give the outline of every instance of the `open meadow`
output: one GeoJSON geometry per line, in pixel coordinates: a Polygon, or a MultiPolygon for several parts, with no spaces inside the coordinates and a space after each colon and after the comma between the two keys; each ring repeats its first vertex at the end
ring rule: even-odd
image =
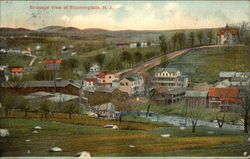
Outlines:
{"type": "Polygon", "coordinates": [[[28,117],[24,118],[22,112],[13,112],[7,119],[1,115],[0,122],[1,128],[9,128],[10,136],[1,139],[0,144],[0,156],[74,156],[77,152],[84,151],[88,151],[93,156],[183,156],[187,155],[192,156],[241,156],[247,149],[249,145],[247,138],[241,131],[225,131],[222,129],[212,129],[217,133],[211,134],[207,133],[208,128],[198,128],[195,134],[191,132],[191,128],[181,130],[177,127],[166,124],[151,122],[143,118],[139,121],[121,122],[94,118],[83,115],[73,115],[73,119],[68,119],[66,114],[55,114],[54,118],[50,117],[41,121],[39,113],[28,113],[28,117]],[[102,127],[107,124],[116,124],[120,128],[118,131],[102,127]],[[49,148],[56,146],[62,148],[62,152],[50,152],[49,148]],[[33,133],[35,125],[43,128],[36,133],[33,133]],[[164,138],[160,134],[171,134],[171,138],[164,138]],[[26,153],[29,149],[30,153],[26,153]],[[135,147],[128,147],[132,145],[135,147]]]}

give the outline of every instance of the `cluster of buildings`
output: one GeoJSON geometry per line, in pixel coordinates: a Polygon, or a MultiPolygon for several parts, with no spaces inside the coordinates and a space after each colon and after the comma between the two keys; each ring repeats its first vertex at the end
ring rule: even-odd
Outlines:
{"type": "Polygon", "coordinates": [[[141,42],[137,42],[123,43],[119,43],[115,44],[115,48],[123,48],[121,49],[126,48],[137,48],[142,47],[140,48],[146,47],[160,45],[160,43],[158,42],[153,42],[143,41],[141,42]]]}
{"type": "Polygon", "coordinates": [[[239,29],[237,28],[229,27],[227,24],[226,27],[221,29],[217,32],[217,44],[222,44],[220,45],[229,44],[239,44],[239,29]]]}
{"type": "MultiPolygon", "coordinates": [[[[19,67],[15,67],[9,68],[9,67],[5,65],[1,65],[0,68],[0,79],[4,81],[7,81],[11,78],[9,77],[15,78],[22,79],[25,73],[33,73],[37,71],[38,69],[37,67],[33,66],[19,67]]],[[[62,61],[61,59],[46,59],[44,60],[43,61],[44,65],[44,69],[47,70],[59,70],[61,65],[62,61]]]]}

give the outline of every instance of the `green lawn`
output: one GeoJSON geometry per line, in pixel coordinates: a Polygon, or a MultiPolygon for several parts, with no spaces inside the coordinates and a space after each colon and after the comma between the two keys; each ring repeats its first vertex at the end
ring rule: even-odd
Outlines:
{"type": "MultiPolygon", "coordinates": [[[[154,102],[152,102],[150,108],[150,112],[158,113],[163,114],[169,115],[186,116],[186,107],[185,102],[178,102],[173,104],[165,105],[161,105],[154,102]]],[[[215,108],[212,109],[204,108],[204,114],[201,118],[202,120],[206,120],[208,121],[217,119],[215,118],[215,113],[217,113],[220,115],[226,114],[225,115],[225,121],[228,122],[235,121],[233,122],[239,121],[240,117],[236,114],[234,113],[224,112],[220,112],[220,110],[215,108]]],[[[134,110],[136,110],[147,111],[148,103],[146,103],[135,107],[134,110]]]]}
{"type": "Polygon", "coordinates": [[[197,49],[189,52],[174,59],[170,60],[168,67],[174,67],[180,69],[184,74],[188,75],[189,79],[192,83],[203,83],[205,82],[210,83],[215,83],[219,76],[219,72],[224,71],[241,71],[250,72],[250,66],[249,59],[250,61],[249,47],[245,46],[228,46],[226,47],[209,48],[197,49]]]}
{"type": "Polygon", "coordinates": [[[241,156],[246,149],[249,143],[246,143],[247,139],[239,131],[237,134],[228,132],[226,135],[208,135],[203,132],[202,131],[197,131],[197,136],[191,134],[189,129],[182,131],[177,128],[161,128],[147,131],[137,130],[112,130],[97,126],[76,125],[50,121],[44,121],[16,118],[0,118],[0,127],[9,129],[10,136],[5,138],[0,138],[0,155],[3,156],[74,156],[77,152],[84,151],[90,152],[92,156],[180,156],[184,155],[193,156],[241,156]],[[56,146],[62,148],[63,152],[49,152],[49,148],[56,146]],[[37,125],[42,127],[38,134],[33,134],[32,132],[37,125]],[[171,133],[171,138],[164,138],[159,135],[162,133],[171,133]],[[128,145],[134,145],[136,148],[129,148],[128,145]],[[28,138],[31,142],[25,142],[28,138]],[[30,150],[31,154],[27,154],[28,150],[30,150]]]}

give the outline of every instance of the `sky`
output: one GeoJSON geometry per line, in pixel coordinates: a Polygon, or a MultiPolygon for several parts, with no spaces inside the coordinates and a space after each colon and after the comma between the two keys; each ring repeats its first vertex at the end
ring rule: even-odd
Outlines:
{"type": "Polygon", "coordinates": [[[76,27],[80,29],[93,28],[99,28],[111,30],[123,30],[127,29],[138,30],[161,30],[184,29],[210,28],[217,27],[223,27],[227,24],[235,24],[244,21],[250,21],[250,1],[135,1],[137,2],[129,1],[7,1],[0,1],[0,27],[4,27],[36,29],[52,25],[70,27],[76,27]]]}

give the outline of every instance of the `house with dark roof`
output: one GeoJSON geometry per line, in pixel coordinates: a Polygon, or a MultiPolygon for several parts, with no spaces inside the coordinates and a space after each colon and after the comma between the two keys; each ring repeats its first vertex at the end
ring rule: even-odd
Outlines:
{"type": "Polygon", "coordinates": [[[185,102],[187,106],[202,107],[207,107],[208,100],[207,95],[208,95],[208,91],[191,90],[190,90],[188,90],[187,92],[186,90],[185,97],[185,102]]]}
{"type": "Polygon", "coordinates": [[[156,87],[156,91],[155,94],[153,98],[154,101],[160,104],[172,104],[183,100],[185,95],[186,89],[186,88],[169,89],[168,89],[165,87],[158,87],[157,89],[156,87]]]}
{"type": "Polygon", "coordinates": [[[222,44],[220,45],[227,44],[238,44],[239,42],[239,29],[237,28],[233,28],[228,26],[228,25],[224,28],[220,29],[217,33],[217,44],[222,44]]]}
{"type": "Polygon", "coordinates": [[[9,85],[6,83],[2,84],[0,88],[0,90],[1,92],[3,88],[3,91],[15,91],[15,93],[22,94],[27,94],[41,91],[48,92],[58,92],[62,93],[75,95],[79,95],[79,93],[81,88],[81,84],[80,83],[76,81],[72,81],[60,80],[59,81],[55,80],[56,81],[28,81],[22,82],[22,85],[18,84],[21,85],[17,87],[18,82],[14,83],[12,84],[14,85],[9,85]]]}
{"type": "Polygon", "coordinates": [[[188,78],[186,76],[182,75],[180,71],[175,68],[157,68],[157,69],[154,73],[153,82],[155,86],[164,86],[168,88],[183,88],[188,86],[188,78]]]}
{"type": "Polygon", "coordinates": [[[131,74],[130,74],[126,76],[120,81],[119,90],[123,92],[127,92],[130,95],[142,95],[144,92],[144,81],[142,76],[138,74],[133,73],[131,74]]]}
{"type": "Polygon", "coordinates": [[[210,87],[208,93],[208,107],[211,108],[220,108],[222,112],[223,111],[227,111],[232,109],[233,107],[238,105],[242,103],[243,101],[241,97],[240,99],[240,89],[238,88],[222,88],[210,87]]]}

